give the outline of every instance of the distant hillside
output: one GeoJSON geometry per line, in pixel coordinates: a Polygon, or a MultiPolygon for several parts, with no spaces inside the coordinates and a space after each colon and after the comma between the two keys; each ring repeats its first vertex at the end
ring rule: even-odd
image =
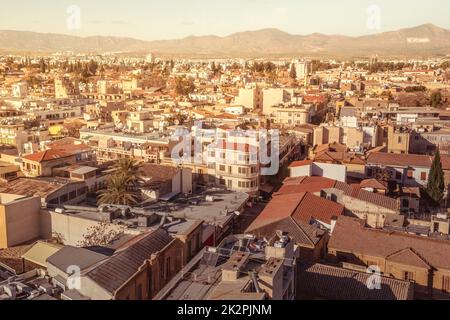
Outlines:
{"type": "Polygon", "coordinates": [[[65,51],[102,53],[103,52],[146,52],[151,51],[167,54],[179,54],[243,56],[307,54],[342,55],[362,55],[366,56],[375,54],[384,55],[427,55],[450,54],[450,30],[444,29],[431,24],[425,24],[417,27],[359,37],[353,37],[334,35],[313,34],[309,35],[294,35],[275,29],[267,29],[237,33],[224,37],[212,36],[192,36],[177,40],[144,41],[131,38],[97,36],[93,37],[80,37],[58,34],[48,34],[20,31],[0,31],[0,50],[15,51],[29,51],[48,52],[65,51]]]}

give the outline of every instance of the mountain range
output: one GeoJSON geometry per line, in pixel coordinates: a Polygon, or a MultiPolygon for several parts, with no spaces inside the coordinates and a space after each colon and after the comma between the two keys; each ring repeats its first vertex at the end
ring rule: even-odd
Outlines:
{"type": "Polygon", "coordinates": [[[295,35],[276,29],[265,29],[235,33],[225,37],[213,36],[191,36],[176,40],[168,40],[146,41],[130,38],[102,36],[81,37],[59,34],[4,30],[0,32],[0,50],[7,52],[61,52],[65,51],[99,53],[111,52],[132,53],[139,53],[152,52],[159,54],[218,56],[290,56],[294,55],[367,56],[376,54],[384,56],[425,56],[450,54],[450,31],[431,24],[426,24],[415,27],[369,35],[356,37],[337,35],[328,35],[316,33],[308,35],[295,35]]]}

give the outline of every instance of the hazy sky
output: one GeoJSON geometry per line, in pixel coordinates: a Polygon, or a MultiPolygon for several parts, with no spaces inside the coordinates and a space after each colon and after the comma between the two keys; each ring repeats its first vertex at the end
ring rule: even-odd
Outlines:
{"type": "Polygon", "coordinates": [[[235,32],[268,28],[277,28],[295,34],[308,34],[316,32],[330,34],[360,35],[431,23],[450,29],[450,1],[445,0],[265,0],[0,0],[0,29],[73,34],[82,36],[101,35],[128,36],[148,40],[180,38],[190,35],[205,35],[212,34],[222,36],[235,32]],[[77,5],[81,10],[81,24],[78,30],[70,30],[67,26],[67,8],[71,5],[77,5]],[[378,5],[380,9],[380,29],[371,29],[367,27],[368,14],[367,10],[370,5],[378,5]]]}

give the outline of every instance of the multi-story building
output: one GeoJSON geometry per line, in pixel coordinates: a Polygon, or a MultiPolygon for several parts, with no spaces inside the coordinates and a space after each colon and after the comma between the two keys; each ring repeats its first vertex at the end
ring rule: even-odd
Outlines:
{"type": "Polygon", "coordinates": [[[30,197],[24,197],[21,195],[15,195],[0,193],[0,249],[2,249],[16,246],[40,237],[40,230],[39,226],[40,222],[40,216],[41,200],[38,196],[30,197]]]}
{"type": "Polygon", "coordinates": [[[86,141],[89,146],[94,150],[98,162],[102,163],[117,160],[123,158],[132,158],[146,162],[159,163],[165,158],[165,154],[169,152],[174,144],[170,139],[161,137],[159,134],[128,134],[120,132],[116,132],[111,129],[96,130],[88,129],[82,129],[80,132],[80,139],[86,141]]]}
{"type": "Polygon", "coordinates": [[[239,94],[235,99],[235,104],[244,106],[246,109],[250,110],[259,109],[261,110],[263,106],[263,98],[262,89],[256,85],[255,86],[248,88],[240,88],[239,90],[239,94]]]}
{"type": "Polygon", "coordinates": [[[54,88],[55,94],[55,98],[58,99],[65,99],[70,97],[71,96],[75,96],[79,94],[79,90],[77,81],[73,82],[67,78],[58,78],[60,79],[55,79],[54,88]]]}
{"type": "Polygon", "coordinates": [[[273,124],[274,123],[289,126],[303,125],[306,124],[311,123],[312,118],[315,114],[315,108],[311,105],[281,105],[277,106],[273,106],[271,114],[267,115],[273,124]]]}
{"type": "Polygon", "coordinates": [[[191,260],[189,264],[165,286],[155,298],[157,300],[294,300],[296,295],[296,268],[295,259],[298,253],[293,241],[290,237],[281,233],[266,243],[254,237],[235,235],[225,238],[218,247],[207,247],[191,260]]]}
{"type": "Polygon", "coordinates": [[[440,240],[398,232],[376,230],[365,227],[362,220],[346,217],[340,217],[337,222],[328,244],[328,255],[331,260],[362,266],[376,268],[384,275],[414,283],[416,297],[438,298],[448,298],[450,291],[450,242],[446,240],[440,240]]]}

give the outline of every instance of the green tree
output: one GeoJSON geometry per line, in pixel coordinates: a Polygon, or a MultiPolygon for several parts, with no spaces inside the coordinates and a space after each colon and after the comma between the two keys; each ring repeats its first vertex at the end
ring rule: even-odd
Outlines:
{"type": "Polygon", "coordinates": [[[431,106],[434,108],[438,107],[440,104],[442,99],[442,95],[440,91],[436,91],[432,93],[430,99],[431,97],[431,106]]]}
{"type": "Polygon", "coordinates": [[[98,205],[104,204],[127,205],[134,205],[138,203],[138,194],[132,189],[133,179],[123,174],[114,174],[108,179],[107,184],[107,189],[101,190],[97,201],[98,205]]]}
{"type": "Polygon", "coordinates": [[[297,79],[297,75],[296,70],[294,65],[292,65],[290,71],[289,75],[291,79],[297,79]]]}
{"type": "Polygon", "coordinates": [[[439,149],[435,155],[431,168],[428,179],[428,183],[426,188],[426,192],[435,203],[437,206],[442,199],[444,195],[445,185],[444,178],[444,174],[441,161],[439,149]]]}
{"type": "Polygon", "coordinates": [[[46,64],[44,59],[41,59],[39,63],[39,67],[40,73],[45,73],[46,71],[46,64]]]}
{"type": "Polygon", "coordinates": [[[179,77],[176,79],[175,92],[179,95],[186,95],[186,96],[195,91],[195,85],[194,83],[191,79],[187,79],[179,77]]]}
{"type": "Polygon", "coordinates": [[[132,179],[129,181],[135,184],[138,182],[142,179],[140,174],[139,173],[139,163],[133,159],[127,158],[123,158],[113,165],[112,167],[114,170],[116,175],[122,175],[126,177],[128,179],[132,179]]]}

